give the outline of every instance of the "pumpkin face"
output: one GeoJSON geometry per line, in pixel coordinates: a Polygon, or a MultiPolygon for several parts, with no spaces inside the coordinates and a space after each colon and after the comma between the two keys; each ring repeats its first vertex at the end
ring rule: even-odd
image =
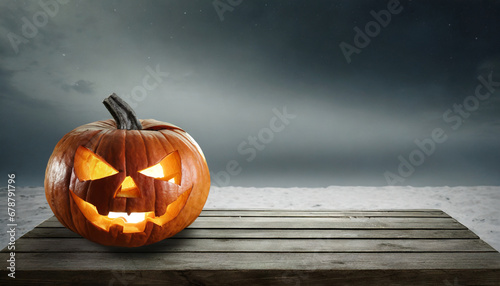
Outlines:
{"type": "Polygon", "coordinates": [[[79,127],[64,136],[56,146],[47,166],[45,183],[46,197],[54,213],[62,224],[90,240],[106,245],[134,247],[154,243],[175,234],[193,222],[201,211],[208,195],[210,184],[208,168],[202,151],[193,139],[184,131],[176,126],[154,120],[141,120],[142,130],[117,129],[116,120],[107,120],[92,123],[79,127]]]}

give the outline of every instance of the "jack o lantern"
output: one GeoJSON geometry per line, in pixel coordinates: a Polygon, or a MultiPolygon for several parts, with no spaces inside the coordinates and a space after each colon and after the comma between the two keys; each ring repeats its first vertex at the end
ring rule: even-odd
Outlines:
{"type": "Polygon", "coordinates": [[[115,119],[94,122],[78,127],[64,136],[56,146],[48,162],[44,183],[47,200],[54,214],[64,226],[90,240],[105,245],[135,247],[154,243],[174,235],[192,223],[199,215],[206,201],[210,187],[210,177],[205,158],[199,146],[190,135],[177,126],[151,119],[145,120],[138,120],[133,110],[120,98],[114,94],[104,100],[104,104],[115,119]]]}

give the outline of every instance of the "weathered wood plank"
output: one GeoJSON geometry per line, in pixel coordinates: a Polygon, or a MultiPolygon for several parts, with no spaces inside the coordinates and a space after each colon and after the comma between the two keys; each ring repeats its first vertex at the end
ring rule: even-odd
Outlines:
{"type": "MultiPolygon", "coordinates": [[[[450,239],[476,239],[479,237],[468,230],[461,229],[443,230],[438,229],[432,230],[423,229],[411,230],[371,229],[372,230],[349,229],[330,230],[326,229],[310,229],[306,231],[298,229],[263,229],[256,231],[252,229],[227,229],[223,231],[219,229],[203,229],[187,228],[176,235],[175,238],[229,238],[233,239],[242,238],[355,238],[364,239],[389,238],[398,239],[396,238],[406,239],[410,238],[417,239],[435,239],[439,238],[450,239]]],[[[24,235],[23,238],[77,238],[81,236],[65,228],[57,228],[36,228],[24,235]]]]}
{"type": "Polygon", "coordinates": [[[295,239],[180,239],[171,238],[145,247],[128,249],[124,248],[103,246],[89,241],[83,238],[77,239],[67,239],[63,241],[59,239],[21,239],[16,242],[16,253],[29,252],[42,252],[46,253],[55,252],[97,252],[101,253],[110,252],[126,252],[130,253],[141,252],[167,253],[178,252],[258,252],[263,253],[267,252],[282,253],[315,252],[419,252],[496,252],[489,245],[478,239],[422,239],[418,240],[412,239],[295,239]]]}
{"type": "Polygon", "coordinates": [[[55,221],[51,219],[50,219],[43,222],[36,227],[41,228],[59,228],[64,227],[59,221],[55,221]]]}
{"type": "Polygon", "coordinates": [[[72,238],[78,238],[82,237],[79,234],[75,233],[70,230],[63,227],[59,227],[45,228],[37,227],[29,232],[22,236],[22,238],[38,239],[53,238],[59,238],[63,239],[72,238]]]}
{"type": "Polygon", "coordinates": [[[419,211],[270,211],[238,210],[231,211],[217,210],[204,210],[200,215],[200,217],[216,216],[226,216],[261,217],[438,217],[449,218],[450,216],[441,211],[429,211],[425,212],[419,211]]]}
{"type": "Polygon", "coordinates": [[[428,229],[465,229],[465,227],[452,218],[393,218],[379,217],[375,218],[357,217],[353,218],[335,217],[330,218],[290,217],[282,217],[278,218],[272,217],[200,217],[188,227],[193,228],[253,228],[264,229],[268,228],[273,229],[294,229],[298,228],[303,229],[341,229],[346,228],[369,229],[377,228],[404,229],[413,229],[417,228],[428,229]]]}
{"type": "MultiPolygon", "coordinates": [[[[270,229],[387,229],[468,229],[452,218],[433,218],[425,217],[421,218],[383,217],[375,217],[371,218],[365,217],[333,217],[329,218],[319,217],[315,218],[311,217],[200,217],[188,228],[247,228],[270,229]]],[[[63,227],[58,221],[48,220],[39,225],[39,227],[63,227]]]]}
{"type": "MultiPolygon", "coordinates": [[[[370,211],[311,211],[289,210],[284,211],[276,210],[213,210],[209,209],[207,210],[203,210],[199,217],[217,216],[234,217],[242,216],[253,217],[282,217],[286,216],[295,217],[435,217],[450,218],[450,216],[442,211],[438,210],[425,211],[413,210],[412,211],[398,210],[370,211]]],[[[52,222],[56,222],[58,221],[56,217],[52,216],[47,221],[52,222]]]]}
{"type": "MultiPolygon", "coordinates": [[[[500,271],[500,254],[496,252],[475,253],[318,253],[186,253],[91,253],[20,253],[16,254],[18,271],[60,271],[93,271],[97,270],[120,271],[139,271],[200,270],[326,270],[405,270],[416,269],[420,270],[479,269],[488,269],[500,271]]],[[[8,253],[0,253],[0,261],[7,261],[8,253]]]]}
{"type": "Polygon", "coordinates": [[[356,209],[334,210],[306,210],[284,209],[270,209],[260,208],[244,209],[222,208],[206,208],[201,212],[224,211],[246,211],[250,212],[255,211],[261,211],[273,213],[274,212],[294,212],[298,213],[303,212],[330,212],[334,213],[349,212],[444,212],[439,209],[387,209],[365,210],[356,209]]]}
{"type": "Polygon", "coordinates": [[[396,238],[407,239],[411,238],[416,239],[435,239],[439,238],[448,239],[476,239],[479,237],[468,230],[459,229],[447,230],[434,230],[420,229],[416,230],[412,229],[406,230],[378,229],[362,230],[364,229],[340,229],[336,230],[320,229],[310,229],[306,230],[296,229],[263,229],[256,231],[252,229],[227,229],[222,232],[218,229],[203,229],[187,228],[175,236],[175,238],[305,238],[351,238],[366,239],[387,238],[398,239],[396,238]]]}
{"type": "Polygon", "coordinates": [[[293,285],[321,285],[330,286],[334,285],[404,286],[440,285],[445,286],[499,286],[499,273],[495,270],[419,270],[415,269],[409,270],[282,270],[253,270],[249,271],[237,270],[214,271],[206,270],[140,271],[125,271],[121,270],[109,271],[96,269],[91,271],[67,271],[61,272],[56,270],[42,271],[33,271],[18,273],[17,278],[1,283],[8,278],[0,279],[0,284],[5,285],[150,285],[167,285],[186,286],[199,285],[236,286],[257,285],[288,286],[293,285]]]}

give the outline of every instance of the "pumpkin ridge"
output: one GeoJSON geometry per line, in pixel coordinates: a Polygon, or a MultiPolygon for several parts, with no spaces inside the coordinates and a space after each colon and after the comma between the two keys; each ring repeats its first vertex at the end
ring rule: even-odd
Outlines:
{"type": "MultiPolygon", "coordinates": [[[[153,178],[152,177],[152,181],[151,188],[152,188],[151,193],[153,196],[153,208],[157,209],[156,208],[156,185],[153,178]]],[[[147,223],[144,232],[146,235],[144,243],[149,240],[150,235],[151,237],[151,233],[153,230],[154,226],[151,226],[149,230],[148,229],[148,224],[153,224],[151,223],[147,223]]],[[[144,132],[140,132],[142,141],[144,145],[144,149],[146,150],[146,154],[149,154],[148,145],[147,143],[146,145],[146,138],[144,138],[144,132]]],[[[147,165],[148,166],[152,165],[146,155],[147,165]]]]}
{"type": "MultiPolygon", "coordinates": [[[[164,156],[167,156],[172,152],[176,151],[178,148],[176,145],[172,144],[171,140],[168,139],[161,131],[163,130],[157,130],[160,132],[157,132],[153,133],[159,143],[159,144],[163,149],[164,150],[166,155],[164,156]],[[169,148],[165,147],[168,143],[169,148]],[[170,151],[170,150],[174,150],[175,151],[170,151]]],[[[177,187],[177,191],[175,195],[175,198],[171,198],[169,197],[167,201],[169,204],[175,201],[181,194],[179,194],[179,190],[182,183],[177,187]]],[[[156,209],[160,209],[157,206],[157,202],[155,199],[155,212],[156,214],[156,209]]],[[[155,189],[155,197],[157,197],[156,188],[155,189]]],[[[168,205],[168,203],[166,207],[165,205],[165,211],[166,213],[166,208],[168,205]]],[[[171,186],[169,184],[169,191],[171,186]]],[[[181,163],[183,159],[184,158],[181,158],[181,163]]],[[[162,160],[160,158],[160,161],[156,163],[158,163],[162,160]]],[[[158,184],[162,184],[160,181],[158,184]]],[[[163,214],[165,212],[162,212],[162,216],[163,214]]],[[[160,200],[157,201],[160,202],[160,200]]],[[[181,165],[182,167],[182,162],[181,165]]],[[[155,184],[156,186],[156,181],[155,184]]]]}
{"type": "MultiPolygon", "coordinates": [[[[148,164],[148,166],[152,166],[160,163],[162,159],[169,155],[169,151],[165,145],[168,144],[169,148],[171,149],[175,148],[168,141],[164,140],[163,136],[162,136],[157,132],[148,132],[151,138],[147,141],[149,142],[152,141],[151,145],[156,146],[162,150],[164,155],[161,156],[159,160],[156,160],[148,164]]],[[[155,216],[156,214],[156,210],[159,208],[158,205],[161,200],[159,198],[157,192],[161,191],[161,187],[158,187],[158,185],[166,184],[161,181],[151,177],[152,181],[155,201],[154,202],[155,216]]],[[[145,144],[146,147],[149,144],[145,144]]],[[[147,161],[150,162],[152,161],[147,161]]],[[[166,211],[166,206],[165,209],[166,211]]]]}
{"type": "MultiPolygon", "coordinates": [[[[112,176],[124,176],[123,172],[126,165],[122,164],[116,164],[117,158],[127,151],[125,151],[126,130],[121,130],[116,129],[112,130],[107,130],[99,142],[95,149],[94,153],[98,154],[103,154],[111,152],[116,156],[106,158],[102,156],[108,163],[116,169],[119,173],[112,176]],[[121,145],[121,148],[116,148],[115,149],[116,145],[121,145]],[[112,158],[115,162],[111,161],[112,158]]],[[[95,188],[95,184],[101,184],[102,179],[90,181],[89,187],[86,188],[87,194],[84,201],[92,202],[97,207],[98,211],[103,211],[109,213],[109,198],[106,206],[104,201],[102,205],[92,199],[95,197],[100,197],[95,188]],[[106,210],[107,208],[107,212],[103,210],[106,210]]],[[[113,194],[119,186],[119,184],[113,185],[113,194]]],[[[109,190],[106,194],[111,193],[109,190]]]]}
{"type": "MultiPolygon", "coordinates": [[[[125,133],[125,137],[123,141],[124,146],[123,149],[125,152],[123,162],[125,168],[124,173],[125,171],[125,177],[127,177],[127,171],[128,173],[127,166],[127,157],[126,153],[127,153],[126,145],[128,132],[127,131],[123,133],[125,133]]],[[[125,212],[127,212],[128,207],[129,203],[128,198],[124,198],[125,200],[125,212]]],[[[113,200],[109,200],[109,203],[108,208],[111,209],[111,205],[113,204],[113,200]]],[[[122,182],[118,188],[121,188],[121,184],[123,184],[123,182],[122,182]]]]}
{"type": "MultiPolygon", "coordinates": [[[[72,149],[64,148],[67,143],[73,143],[72,136],[65,136],[58,144],[58,148],[63,148],[60,158],[65,158],[69,159],[73,167],[74,158],[74,150],[72,149]]],[[[52,187],[48,189],[49,190],[56,190],[56,194],[54,191],[49,191],[51,194],[51,200],[54,205],[55,203],[55,199],[60,196],[59,192],[63,192],[59,186],[55,187],[55,181],[52,182],[52,187]]],[[[69,225],[74,228],[75,225],[72,219],[67,221],[63,219],[63,224],[69,225]]],[[[68,186],[71,186],[74,174],[72,167],[70,173],[68,186]]],[[[98,130],[90,137],[92,138],[94,137],[101,132],[98,130]]],[[[67,204],[70,205],[71,203],[71,198],[67,196],[67,204]]],[[[60,216],[63,217],[65,216],[60,216]]]]}
{"type": "Polygon", "coordinates": [[[156,141],[158,145],[160,145],[164,151],[165,155],[156,162],[153,162],[153,164],[157,164],[161,162],[162,159],[170,153],[171,153],[164,145],[161,141],[164,139],[165,139],[166,143],[169,145],[170,149],[175,149],[175,148],[168,139],[168,138],[163,137],[161,132],[155,132],[154,134],[153,132],[156,141]]]}
{"type": "MultiPolygon", "coordinates": [[[[198,148],[195,143],[191,139],[191,138],[186,137],[185,138],[184,133],[188,134],[183,129],[181,133],[177,130],[170,130],[176,135],[175,137],[181,142],[185,145],[189,147],[191,152],[190,153],[194,154],[196,150],[196,152],[198,152],[198,148]]],[[[198,167],[202,167],[200,162],[199,163],[197,159],[194,160],[198,167]]],[[[160,131],[165,137],[168,135],[160,131]]],[[[204,160],[204,155],[203,157],[201,152],[200,155],[204,160]]]]}
{"type": "MultiPolygon", "coordinates": [[[[151,180],[151,188],[150,192],[152,196],[153,200],[153,209],[157,210],[156,209],[156,203],[157,199],[156,192],[156,179],[148,177],[148,180],[151,180]]],[[[142,142],[144,146],[145,154],[150,154],[150,150],[148,146],[148,143],[150,139],[144,136],[148,133],[143,132],[139,132],[141,135],[142,142]]],[[[154,138],[154,144],[155,146],[160,145],[163,150],[165,151],[165,147],[163,146],[162,142],[159,141],[154,134],[155,133],[151,133],[151,138],[154,138]]],[[[162,159],[160,157],[160,161],[156,162],[151,162],[148,156],[146,156],[146,162],[147,160],[146,168],[147,168],[154,165],[159,163],[162,159]]],[[[143,176],[139,172],[139,176],[143,176]]]]}
{"type": "MultiPolygon", "coordinates": [[[[144,158],[143,156],[139,156],[138,154],[146,154],[147,150],[145,144],[144,139],[142,135],[142,130],[132,130],[126,131],[125,150],[125,161],[127,170],[126,172],[126,176],[130,176],[134,181],[138,185],[138,180],[143,181],[138,177],[137,172],[141,167],[141,162],[143,162],[144,158]],[[133,156],[128,158],[127,154],[133,156]],[[129,170],[132,165],[133,170],[129,170]],[[130,153],[129,149],[134,150],[130,153]],[[127,158],[131,160],[127,162],[127,158]]],[[[145,188],[142,182],[140,187],[136,185],[140,192],[140,198],[125,198],[125,211],[129,214],[131,209],[144,208],[146,207],[145,199],[148,195],[149,190],[145,188]]]]}
{"type": "MultiPolygon", "coordinates": [[[[96,134],[96,135],[100,135],[95,144],[92,145],[96,146],[94,148],[94,150],[88,149],[90,150],[95,154],[97,155],[97,149],[103,139],[103,138],[106,134],[111,132],[111,130],[103,129],[102,131],[96,134]]],[[[91,141],[92,143],[95,136],[93,136],[86,142],[82,146],[86,147],[87,148],[85,145],[88,145],[91,141]]]]}
{"type": "Polygon", "coordinates": [[[84,131],[80,129],[93,129],[97,131],[106,130],[111,130],[116,129],[116,122],[112,119],[105,119],[107,120],[102,120],[90,123],[85,124],[76,128],[75,130],[79,132],[83,132],[84,131]]]}
{"type": "MultiPolygon", "coordinates": [[[[49,205],[55,214],[59,214],[62,218],[63,217],[57,208],[53,208],[56,204],[56,198],[59,194],[56,190],[56,195],[53,190],[60,189],[56,185],[57,181],[49,177],[51,179],[47,179],[47,175],[44,182],[44,186],[46,194],[46,198],[50,197],[49,205]]],[[[56,149],[58,152],[64,143],[71,139],[71,136],[64,136],[57,144],[54,150],[49,159],[49,163],[46,168],[46,173],[50,172],[50,170],[55,163],[52,158],[57,155],[56,149]]],[[[63,219],[63,224],[67,225],[68,223],[63,219]]],[[[65,157],[64,152],[60,157],[65,157]]],[[[67,202],[70,203],[69,197],[67,202]]]]}
{"type": "MultiPolygon", "coordinates": [[[[166,140],[169,144],[170,146],[175,147],[172,149],[178,149],[177,146],[177,144],[173,144],[166,134],[163,131],[165,130],[160,130],[160,132],[159,132],[166,140]]],[[[179,193],[180,187],[181,186],[183,186],[182,181],[183,178],[184,179],[184,175],[183,177],[181,180],[181,182],[177,191],[176,197],[178,197],[183,194],[181,193],[179,193]]],[[[183,154],[181,158],[181,162],[185,160],[186,159],[182,157],[186,156],[183,154]]],[[[183,166],[181,163],[181,165],[181,169],[183,166]]],[[[167,152],[167,156],[168,154],[170,152],[167,152]]],[[[174,131],[172,130],[167,130],[170,131],[174,131]]],[[[181,155],[181,153],[178,154],[181,155]]],[[[181,170],[182,173],[182,169],[181,170]]]]}
{"type": "MultiPolygon", "coordinates": [[[[83,146],[91,151],[98,156],[102,158],[102,157],[97,154],[97,150],[103,138],[106,134],[110,132],[109,130],[101,130],[101,131],[97,133],[88,140],[84,144],[80,145],[83,146]],[[94,138],[99,135],[99,138],[98,138],[96,143],[92,145],[93,149],[89,149],[86,145],[93,141],[94,138]]],[[[85,193],[80,196],[83,197],[87,200],[88,199],[87,194],[88,196],[88,188],[85,188],[85,193]]],[[[80,181],[79,180],[79,177],[78,179],[74,170],[72,175],[73,176],[74,176],[76,180],[80,181]]],[[[74,164],[74,159],[76,152],[76,148],[75,151],[73,155],[73,164],[74,164]]],[[[76,191],[74,187],[73,186],[73,191],[76,191]]],[[[67,194],[71,197],[70,193],[67,194]]],[[[73,169],[74,169],[74,165],[73,165],[73,169]]]]}
{"type": "MultiPolygon", "coordinates": [[[[150,191],[153,197],[153,206],[155,209],[156,203],[156,191],[155,187],[154,178],[151,185],[152,190],[150,191]]],[[[141,140],[142,140],[144,146],[145,152],[145,154],[149,154],[148,146],[146,143],[146,138],[144,138],[144,132],[139,132],[141,140]]],[[[146,155],[146,162],[147,162],[146,166],[150,166],[151,164],[148,157],[146,155]]]]}
{"type": "MultiPolygon", "coordinates": [[[[155,133],[150,133],[152,139],[149,139],[148,142],[154,140],[154,145],[157,146],[159,145],[166,154],[167,151],[160,140],[158,138],[155,133]]],[[[154,204],[153,204],[155,211],[156,209],[157,196],[156,191],[157,193],[156,184],[157,184],[155,179],[154,178],[150,178],[152,181],[152,192],[154,199],[154,204]]],[[[141,137],[143,137],[144,143],[144,145],[146,149],[146,152],[148,149],[148,145],[147,143],[146,145],[146,140],[144,137],[145,133],[141,131],[141,137]]],[[[161,159],[157,162],[153,162],[152,164],[148,157],[148,166],[151,166],[157,164],[161,161],[161,159]]],[[[149,154],[149,153],[150,152],[146,153],[149,154]]],[[[150,143],[149,144],[153,144],[151,143],[150,143]]],[[[156,216],[156,211],[155,214],[156,216]]]]}
{"type": "MultiPolygon", "coordinates": [[[[98,140],[97,138],[96,149],[99,144],[104,136],[110,131],[108,130],[102,130],[98,132],[97,132],[81,145],[79,146],[84,146],[93,141],[93,139],[97,136],[99,136],[98,140]]],[[[76,181],[79,181],[74,170],[74,165],[73,166],[73,167],[70,184],[69,185],[69,189],[73,189],[74,190],[76,183],[76,181]]],[[[69,202],[69,208],[72,214],[74,211],[72,202],[73,200],[69,191],[67,193],[70,199],[69,202]]],[[[75,229],[77,229],[77,223],[75,223],[76,216],[72,216],[72,220],[71,221],[75,229]]],[[[88,189],[89,188],[84,188],[86,194],[82,194],[82,197],[87,197],[88,189]]],[[[72,159],[73,165],[74,163],[74,159],[76,151],[76,147],[72,155],[72,159]]],[[[95,153],[92,149],[91,151],[95,153]]]]}
{"type": "Polygon", "coordinates": [[[143,130],[148,131],[159,131],[167,129],[170,130],[180,130],[184,131],[183,129],[171,123],[167,122],[160,121],[153,119],[141,119],[140,121],[143,126],[143,130]]]}

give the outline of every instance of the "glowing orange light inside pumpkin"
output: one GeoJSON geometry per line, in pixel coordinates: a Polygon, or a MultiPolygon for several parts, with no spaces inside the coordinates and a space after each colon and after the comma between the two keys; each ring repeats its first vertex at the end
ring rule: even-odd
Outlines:
{"type": "MultiPolygon", "coordinates": [[[[109,212],[108,215],[100,215],[94,205],[85,201],[79,197],[70,190],[72,197],[83,214],[90,222],[104,230],[109,231],[111,226],[117,225],[123,228],[122,233],[130,233],[143,232],[148,221],[150,221],[161,226],[173,219],[178,215],[186,203],[192,189],[192,187],[180,196],[172,203],[168,205],[164,214],[155,218],[155,211],[145,212],[133,212],[129,214],[122,212],[109,212]]],[[[102,158],[83,146],[79,146],[75,154],[75,163],[74,165],[75,173],[81,181],[101,179],[118,173],[118,171],[111,166],[102,158]]],[[[144,175],[160,180],[168,181],[179,185],[182,179],[181,174],[182,169],[180,157],[178,151],[174,151],[166,156],[158,163],[139,172],[144,175]]],[[[127,176],[123,181],[117,190],[114,197],[133,198],[139,198],[141,194],[140,190],[131,176],[127,176]]]]}
{"type": "Polygon", "coordinates": [[[148,168],[141,171],[139,172],[147,176],[155,178],[163,178],[164,176],[164,172],[162,167],[161,164],[157,164],[153,166],[148,168]]]}
{"type": "Polygon", "coordinates": [[[118,173],[118,171],[97,155],[88,149],[82,146],[79,146],[76,152],[74,162],[74,166],[75,172],[78,178],[82,181],[95,180],[110,176],[118,173]]]}
{"type": "Polygon", "coordinates": [[[109,212],[108,215],[109,218],[122,218],[128,223],[138,223],[144,221],[146,218],[147,212],[140,212],[128,214],[125,212],[109,212]]]}
{"type": "Polygon", "coordinates": [[[159,163],[138,172],[141,174],[161,180],[168,181],[180,185],[182,177],[181,176],[181,160],[178,151],[174,151],[163,158],[159,163]]]}
{"type": "Polygon", "coordinates": [[[115,197],[136,198],[141,197],[141,194],[139,189],[132,178],[129,176],[127,176],[122,183],[120,188],[118,189],[116,194],[115,197]]]}
{"type": "Polygon", "coordinates": [[[98,213],[96,207],[77,196],[74,192],[70,190],[71,195],[80,210],[87,219],[91,223],[104,230],[109,231],[110,227],[114,225],[118,225],[123,227],[123,233],[130,233],[143,232],[148,221],[150,221],[157,225],[162,226],[176,217],[184,207],[192,191],[192,187],[188,190],[187,190],[181,195],[175,201],[168,205],[165,214],[164,214],[155,218],[154,211],[142,213],[132,213],[126,217],[120,213],[112,213],[105,216],[98,213]],[[144,217],[143,221],[133,222],[128,220],[132,215],[135,217],[144,217]]]}

